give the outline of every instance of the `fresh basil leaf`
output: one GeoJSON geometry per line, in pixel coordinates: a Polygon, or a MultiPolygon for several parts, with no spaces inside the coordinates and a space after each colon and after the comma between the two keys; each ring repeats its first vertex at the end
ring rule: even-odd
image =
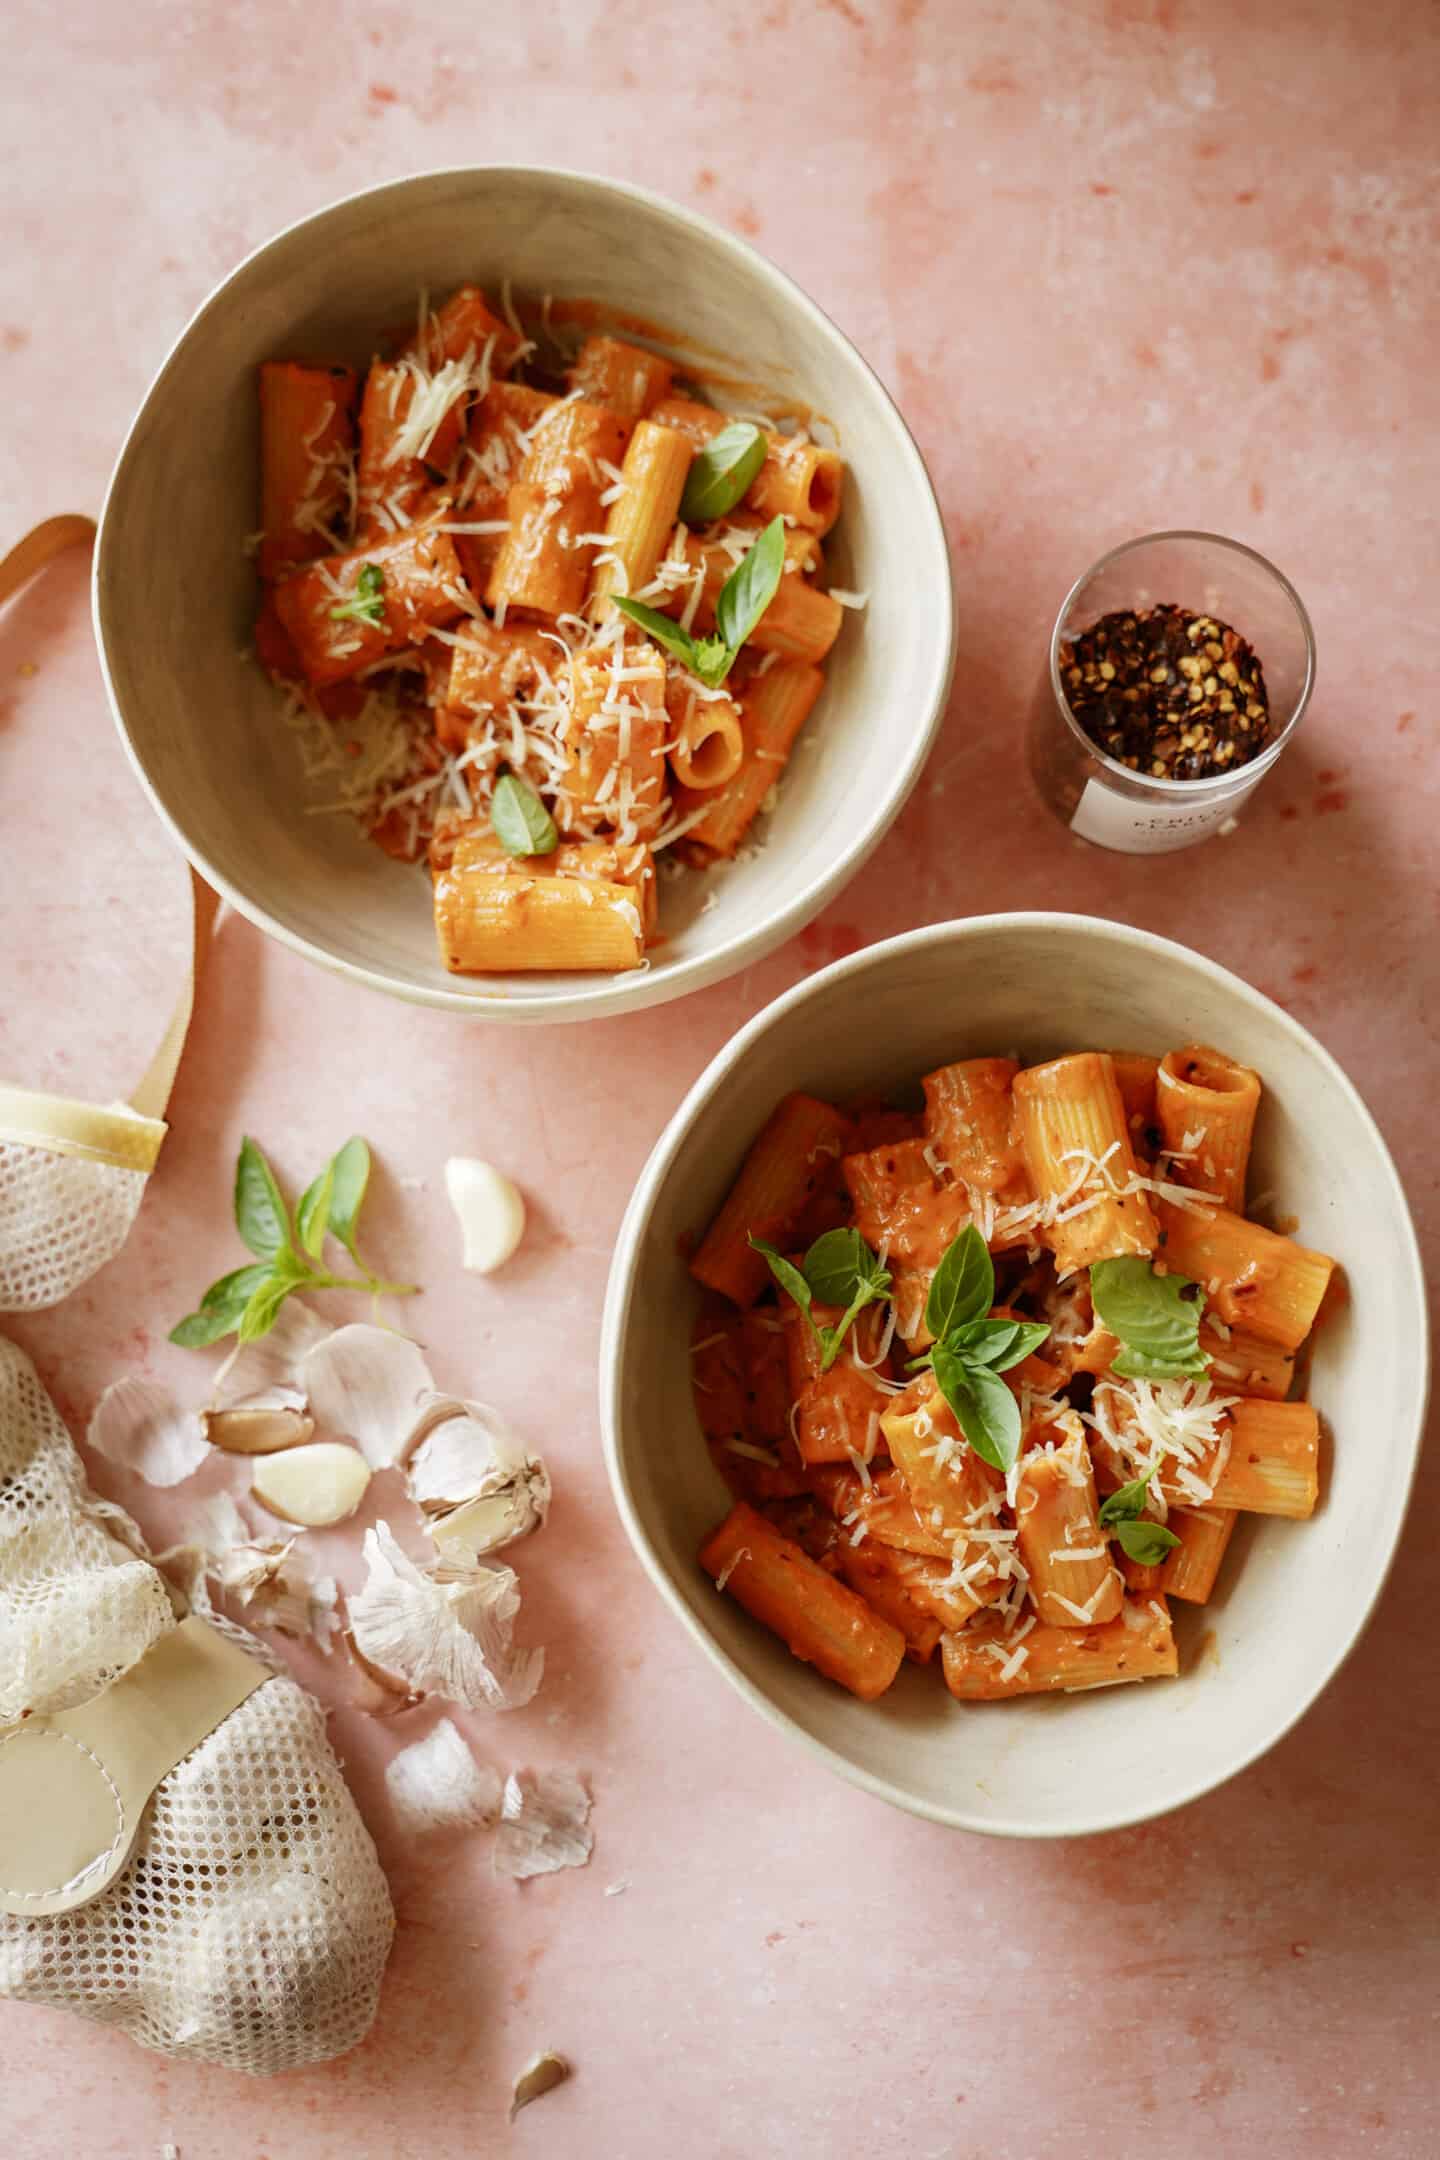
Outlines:
{"type": "Polygon", "coordinates": [[[334,1156],[328,1168],[332,1178],[328,1231],[358,1260],[356,1245],[358,1216],[366,1195],[371,1169],[371,1154],[366,1142],[361,1136],[352,1136],[334,1156]]]}
{"type": "Polygon", "coordinates": [[[360,568],[351,597],[329,611],[331,619],[336,621],[353,620],[375,628],[383,622],[385,581],[383,573],[378,565],[367,562],[360,568]]]}
{"type": "Polygon", "coordinates": [[[1001,1379],[985,1365],[971,1363],[942,1341],[936,1345],[933,1355],[936,1381],[974,1452],[1002,1473],[1008,1471],[1018,1457],[1021,1441],[1021,1423],[1016,1399],[1001,1379]]]}
{"type": "Polygon", "coordinates": [[[1092,1300],[1097,1318],[1123,1347],[1112,1368],[1124,1377],[1158,1378],[1203,1375],[1208,1369],[1208,1357],[1200,1350],[1198,1332],[1205,1298],[1185,1295],[1198,1287],[1186,1277],[1174,1274],[1156,1275],[1149,1260],[1136,1255],[1096,1262],[1090,1269],[1092,1300]]]}
{"type": "Polygon", "coordinates": [[[721,429],[692,460],[678,512],[680,519],[689,526],[701,525],[725,516],[745,495],[764,463],[767,446],[764,431],[752,423],[734,422],[721,429]]]}
{"type": "Polygon", "coordinates": [[[863,1285],[871,1285],[883,1274],[888,1286],[888,1275],[860,1233],[851,1227],[826,1232],[812,1244],[804,1259],[803,1271],[814,1297],[822,1303],[844,1307],[863,1285]]]}
{"type": "Polygon", "coordinates": [[[923,1318],[927,1331],[939,1341],[970,1322],[985,1316],[994,1300],[994,1271],[990,1255],[978,1230],[971,1224],[949,1245],[932,1278],[923,1318]]]}
{"type": "Polygon", "coordinates": [[[784,570],[785,553],[784,522],[779,515],[768,524],[720,589],[715,612],[716,632],[733,657],[752,634],[774,598],[784,570]]]}
{"type": "Polygon", "coordinates": [[[1115,1525],[1116,1535],[1126,1555],[1132,1560],[1143,1565],[1158,1565],[1170,1550],[1180,1543],[1178,1536],[1164,1525],[1149,1519],[1125,1519],[1115,1525]]]}
{"type": "Polygon", "coordinates": [[[811,1317],[812,1291],[803,1273],[768,1242],[748,1236],[748,1244],[762,1254],[777,1284],[791,1297],[807,1318],[811,1317]]]}
{"type": "Polygon", "coordinates": [[[197,1311],[187,1316],[170,1333],[169,1340],[185,1347],[203,1347],[218,1340],[235,1329],[251,1297],[258,1287],[271,1279],[271,1264],[256,1263],[234,1271],[219,1279],[206,1290],[197,1311]]]}
{"type": "Polygon", "coordinates": [[[652,606],[622,595],[614,595],[615,606],[683,664],[698,674],[703,674],[701,662],[702,646],[717,641],[696,639],[675,620],[652,606]]]}
{"type": "Polygon", "coordinates": [[[268,1260],[291,1243],[289,1217],[276,1180],[259,1146],[246,1136],[238,1157],[234,1193],[234,1216],[243,1242],[259,1259],[268,1260]]]}
{"type": "Polygon", "coordinates": [[[1143,1512],[1151,1480],[1155,1474],[1153,1468],[1144,1477],[1123,1485],[1102,1502],[1097,1518],[1103,1528],[1123,1521],[1139,1519],[1143,1512]]]}
{"type": "Polygon", "coordinates": [[[215,1309],[210,1311],[198,1310],[188,1315],[169,1332],[169,1341],[183,1347],[206,1347],[233,1331],[237,1320],[221,1310],[215,1309]]]}
{"type": "Polygon", "coordinates": [[[492,827],[506,853],[513,857],[542,856],[554,851],[560,842],[557,827],[535,790],[523,779],[509,770],[502,770],[493,790],[490,813],[492,827]]]}
{"type": "Polygon", "coordinates": [[[284,1300],[295,1286],[293,1281],[272,1277],[255,1289],[238,1323],[238,1337],[242,1345],[271,1331],[284,1300]]]}
{"type": "Polygon", "coordinates": [[[333,1194],[335,1173],[333,1160],[302,1194],[295,1211],[296,1233],[304,1250],[314,1258],[320,1257],[327,1231],[333,1194]]]}
{"type": "Polygon", "coordinates": [[[1009,1370],[1020,1363],[1048,1339],[1050,1328],[1042,1323],[995,1318],[987,1318],[968,1323],[947,1338],[953,1348],[960,1350],[972,1362],[984,1364],[997,1373],[1009,1370]]]}

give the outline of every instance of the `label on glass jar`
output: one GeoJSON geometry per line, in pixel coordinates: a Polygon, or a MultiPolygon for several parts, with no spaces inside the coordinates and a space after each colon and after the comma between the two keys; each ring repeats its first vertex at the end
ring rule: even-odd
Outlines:
{"type": "Polygon", "coordinates": [[[1253,789],[1249,787],[1199,805],[1170,798],[1155,802],[1144,802],[1119,794],[1094,776],[1088,779],[1070,823],[1070,830],[1092,843],[1116,851],[1140,854],[1176,851],[1210,836],[1225,825],[1253,789]]]}

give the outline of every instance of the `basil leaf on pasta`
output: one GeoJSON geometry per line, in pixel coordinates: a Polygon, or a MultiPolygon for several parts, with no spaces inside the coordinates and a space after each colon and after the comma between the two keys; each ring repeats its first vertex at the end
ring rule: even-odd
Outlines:
{"type": "Polygon", "coordinates": [[[554,851],[559,843],[559,835],[554,822],[535,790],[517,775],[507,770],[502,772],[496,782],[491,801],[491,824],[506,854],[516,857],[544,855],[554,851]]]}
{"type": "Polygon", "coordinates": [[[1090,1272],[1092,1300],[1097,1319],[1123,1345],[1112,1369],[1122,1377],[1162,1378],[1205,1375],[1210,1361],[1199,1345],[1199,1323],[1205,1300],[1192,1280],[1177,1274],[1156,1275],[1148,1258],[1128,1256],[1093,1263],[1090,1272]]]}
{"type": "Polygon", "coordinates": [[[969,1362],[943,1342],[937,1344],[933,1354],[933,1368],[937,1384],[954,1414],[964,1436],[977,1455],[997,1469],[1007,1473],[1018,1457],[1021,1443],[1021,1425],[1017,1400],[1002,1380],[986,1366],[969,1362]]]}
{"type": "Polygon", "coordinates": [[[763,465],[767,446],[763,430],[751,422],[732,422],[717,433],[692,459],[679,510],[680,519],[688,526],[704,525],[724,516],[741,501],[763,465]]]}
{"type": "Polygon", "coordinates": [[[784,520],[778,516],[767,525],[724,584],[717,599],[715,615],[717,633],[733,658],[752,634],[774,598],[785,566],[784,520]]]}
{"type": "Polygon", "coordinates": [[[970,1322],[985,1317],[994,1299],[994,1271],[989,1252],[978,1230],[971,1224],[950,1244],[934,1273],[927,1298],[924,1317],[926,1330],[939,1341],[970,1322]]]}

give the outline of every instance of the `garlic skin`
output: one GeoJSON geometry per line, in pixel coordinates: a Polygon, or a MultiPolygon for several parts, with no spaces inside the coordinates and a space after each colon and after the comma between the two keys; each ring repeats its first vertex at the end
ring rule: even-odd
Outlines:
{"type": "Polygon", "coordinates": [[[526,1214],[523,1198],[511,1180],[493,1166],[475,1158],[456,1157],[448,1160],[445,1167],[446,1192],[462,1229],[462,1264],[467,1271],[490,1274],[505,1264],[518,1248],[525,1230],[526,1214]]]}
{"type": "Polygon", "coordinates": [[[427,1519],[427,1528],[441,1556],[452,1565],[469,1565],[544,1526],[551,1498],[550,1478],[543,1461],[527,1452],[496,1412],[482,1403],[432,1394],[423,1405],[404,1458],[407,1492],[427,1519]]]}
{"type": "Polygon", "coordinates": [[[414,1430],[419,1406],[434,1393],[434,1382],[419,1346],[408,1336],[367,1323],[352,1323],[326,1334],[305,1353],[298,1371],[317,1424],[354,1440],[372,1470],[390,1466],[402,1455],[414,1430]]]}
{"type": "Polygon", "coordinates": [[[362,1661],[383,1681],[413,1700],[433,1694],[470,1709],[508,1710],[531,1701],[543,1673],[544,1651],[516,1649],[511,1638],[520,1599],[516,1579],[509,1567],[422,1570],[406,1555],[383,1520],[365,1533],[364,1554],[369,1570],[365,1584],[347,1600],[352,1641],[362,1661]]]}
{"type": "Polygon", "coordinates": [[[363,1456],[354,1449],[333,1441],[308,1444],[257,1458],[251,1485],[252,1496],[274,1516],[305,1528],[326,1528],[344,1520],[356,1511],[369,1485],[372,1473],[363,1456]]]}
{"type": "Polygon", "coordinates": [[[401,1750],[386,1766],[385,1779],[391,1809],[400,1828],[411,1834],[495,1825],[502,1805],[502,1780],[497,1770],[477,1763],[465,1739],[451,1719],[441,1719],[428,1735],[401,1750]]]}
{"type": "Polygon", "coordinates": [[[87,1428],[86,1443],[91,1449],[154,1486],[171,1487],[189,1477],[208,1458],[208,1445],[194,1415],[183,1411],[158,1383],[131,1375],[109,1385],[100,1396],[87,1428]]]}
{"type": "Polygon", "coordinates": [[[567,2080],[572,2074],[568,2061],[556,2052],[547,2050],[533,2057],[513,2081],[509,2120],[513,2123],[520,2110],[567,2080]]]}
{"type": "Polygon", "coordinates": [[[495,1874],[518,1881],[540,1874],[588,1864],[593,1846],[593,1832],[588,1825],[593,1802],[580,1777],[571,1771],[560,1769],[538,1773],[511,1773],[506,1782],[500,1822],[494,1845],[493,1864],[495,1874]]]}

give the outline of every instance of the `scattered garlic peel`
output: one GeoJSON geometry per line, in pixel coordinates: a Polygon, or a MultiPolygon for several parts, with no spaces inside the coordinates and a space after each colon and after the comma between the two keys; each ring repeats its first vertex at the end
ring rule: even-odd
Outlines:
{"type": "Polygon", "coordinates": [[[502,1805],[502,1780],[497,1770],[477,1763],[466,1741],[452,1720],[441,1719],[428,1735],[400,1751],[386,1767],[385,1778],[391,1807],[400,1829],[414,1834],[495,1825],[502,1805]]]}
{"type": "Polygon", "coordinates": [[[588,1825],[593,1801],[578,1775],[563,1769],[537,1773],[511,1773],[506,1782],[500,1823],[496,1836],[493,1859],[495,1874],[519,1881],[539,1874],[587,1864],[593,1847],[593,1834],[588,1825]]]}
{"type": "Polygon", "coordinates": [[[547,2051],[536,2055],[522,2070],[513,2082],[509,2119],[513,2122],[521,2109],[567,2080],[572,2074],[570,2065],[561,2055],[547,2051]]]}
{"type": "Polygon", "coordinates": [[[367,1491],[372,1473],[363,1456],[355,1449],[336,1442],[316,1442],[256,1458],[251,1485],[252,1496],[275,1517],[308,1528],[327,1528],[353,1515],[367,1491]]]}
{"type": "Polygon", "coordinates": [[[359,1648],[350,1629],[343,1629],[341,1638],[358,1680],[353,1699],[353,1706],[369,1716],[391,1716],[412,1707],[419,1700],[400,1682],[374,1665],[359,1648]]]}
{"type": "Polygon", "coordinates": [[[445,1167],[446,1191],[462,1230],[462,1264],[466,1270],[488,1274],[503,1266],[515,1252],[524,1234],[526,1214],[523,1198],[512,1181],[491,1165],[475,1158],[450,1158],[445,1167]]]}
{"type": "Polygon", "coordinates": [[[482,1403],[432,1395],[423,1407],[404,1457],[408,1496],[428,1518],[427,1526],[439,1552],[453,1564],[471,1564],[543,1526],[552,1494],[544,1462],[526,1452],[495,1411],[482,1403]]]}
{"type": "Polygon", "coordinates": [[[365,1323],[354,1323],[327,1334],[310,1348],[300,1363],[301,1381],[318,1424],[353,1439],[373,1470],[395,1463],[410,1439],[422,1400],[436,1391],[420,1347],[408,1337],[365,1323]]]}
{"type": "Polygon", "coordinates": [[[130,1375],[108,1386],[99,1398],[87,1429],[87,1445],[100,1455],[158,1487],[171,1487],[193,1474],[208,1457],[208,1447],[196,1418],[183,1410],[158,1383],[130,1375]]]}
{"type": "Polygon", "coordinates": [[[251,1342],[236,1345],[216,1372],[210,1407],[219,1410],[242,1405],[304,1408],[306,1397],[300,1367],[307,1352],[332,1332],[323,1319],[293,1296],[284,1303],[271,1330],[251,1342]]]}
{"type": "Polygon", "coordinates": [[[207,1584],[211,1581],[243,1607],[248,1621],[298,1638],[308,1636],[328,1655],[338,1624],[338,1587],[333,1577],[311,1577],[307,1557],[297,1549],[298,1538],[268,1539],[254,1534],[229,1493],[214,1495],[188,1526],[185,1543],[160,1556],[170,1576],[180,1582],[193,1607],[210,1609],[207,1584]]]}
{"type": "Polygon", "coordinates": [[[310,1441],[315,1429],[313,1418],[295,1406],[258,1403],[201,1411],[201,1427],[209,1444],[223,1452],[247,1455],[264,1454],[284,1450],[310,1441]]]}
{"type": "Polygon", "coordinates": [[[413,1699],[432,1694],[473,1709],[503,1710],[521,1707],[533,1697],[543,1672],[544,1652],[515,1649],[511,1637],[520,1600],[516,1578],[508,1566],[424,1572],[402,1551],[386,1523],[379,1522],[365,1534],[364,1552],[369,1572],[365,1584],[347,1600],[354,1648],[381,1679],[413,1699]]]}

